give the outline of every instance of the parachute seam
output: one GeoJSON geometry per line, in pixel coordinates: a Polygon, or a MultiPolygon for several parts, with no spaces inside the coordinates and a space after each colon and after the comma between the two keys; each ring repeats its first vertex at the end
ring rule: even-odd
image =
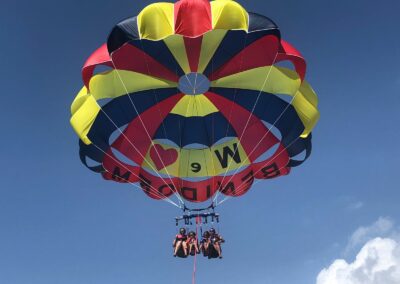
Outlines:
{"type": "MultiPolygon", "coordinates": [[[[212,167],[214,168],[214,172],[209,173],[209,171],[207,165],[207,159],[205,151],[207,151],[207,147],[206,149],[203,149],[203,153],[204,159],[207,175],[207,178],[208,180],[211,175],[212,179],[212,190],[214,190],[215,175],[215,171],[212,154],[211,157],[212,167]]],[[[208,133],[207,125],[205,124],[205,120],[203,116],[203,123],[205,127],[205,132],[207,136],[207,140],[208,140],[210,145],[211,145],[208,149],[210,152],[211,154],[211,149],[213,141],[211,141],[209,136],[208,133]]],[[[201,104],[199,104],[199,108],[202,108],[201,104]]]]}
{"type": "MultiPolygon", "coordinates": [[[[272,67],[275,62],[276,59],[279,52],[279,50],[278,50],[273,61],[264,81],[262,85],[259,93],[250,113],[239,139],[239,142],[241,145],[243,136],[247,127],[248,126],[261,94],[269,78],[270,72],[271,74],[272,67]]],[[[239,169],[243,166],[244,162],[242,162],[240,166],[235,170],[234,174],[232,174],[228,181],[229,182],[232,180],[233,176],[237,173],[239,169]]],[[[254,147],[250,154],[246,153],[246,161],[247,161],[256,148],[257,147],[254,147]]],[[[231,159],[228,165],[226,173],[232,164],[233,159],[231,159]]],[[[225,175],[221,183],[222,184],[225,179],[226,175],[225,173],[225,175]]],[[[257,146],[261,143],[262,139],[258,142],[257,146]]],[[[233,108],[233,104],[232,102],[232,106],[233,108]]]]}
{"type": "MultiPolygon", "coordinates": [[[[271,126],[269,127],[267,131],[259,141],[247,157],[246,160],[242,162],[242,164],[249,159],[249,157],[257,148],[266,136],[270,133],[271,133],[272,128],[275,127],[276,124],[282,117],[294,100],[297,95],[299,90],[301,86],[301,84],[300,83],[299,87],[288,104],[271,126]]],[[[276,158],[285,150],[296,141],[300,138],[298,136],[296,139],[287,146],[285,146],[285,149],[280,152],[279,153],[272,161],[276,158]]],[[[265,84],[264,84],[260,92],[256,101],[256,106],[259,97],[261,93],[263,93],[262,89],[263,90],[265,86],[265,84]]],[[[229,183],[232,179],[232,176],[228,181],[229,183]]],[[[236,170],[234,174],[235,175],[236,174],[238,170],[236,170]]],[[[270,70],[272,69],[274,63],[273,63],[270,70]]],[[[253,108],[252,112],[253,112],[255,108],[253,108]]],[[[258,169],[257,173],[260,171],[258,169]]],[[[279,51],[277,54],[278,55],[279,51]]],[[[287,166],[286,164],[285,167],[287,166]]]]}
{"type": "MultiPolygon", "coordinates": [[[[114,62],[112,57],[111,56],[111,61],[114,67],[118,77],[123,86],[130,101],[133,107],[136,112],[141,123],[148,137],[151,141],[151,145],[154,146],[154,143],[148,132],[148,131],[137,109],[130,96],[126,86],[122,79],[114,62]]],[[[137,149],[124,133],[118,128],[121,133],[127,140],[135,149],[144,159],[148,164],[152,170],[156,173],[165,184],[167,184],[165,180],[151,164],[137,149]]],[[[161,157],[157,149],[155,149],[159,159],[164,167],[165,169],[165,165],[161,158],[161,157]]],[[[170,179],[172,184],[173,184],[171,177],[170,179]]]]}
{"type": "MultiPolygon", "coordinates": [[[[188,176],[189,166],[191,152],[189,150],[188,153],[187,161],[186,170],[187,168],[186,176],[188,176]]],[[[189,113],[189,107],[190,103],[188,103],[187,106],[186,113],[185,117],[184,122],[186,122],[188,111],[189,113]]],[[[183,188],[184,179],[181,176],[181,189],[183,188]]],[[[180,150],[180,154],[182,153],[183,147],[183,143],[179,146],[181,147],[180,150]]],[[[182,129],[182,135],[184,131],[183,132],[184,127],[182,129]]],[[[181,191],[181,194],[183,194],[182,190],[179,191],[181,191]]],[[[184,123],[184,126],[185,126],[186,123],[184,123]]]]}
{"type": "MultiPolygon", "coordinates": [[[[159,150],[155,148],[157,155],[161,162],[166,172],[169,177],[171,184],[174,185],[174,184],[166,166],[160,155],[158,151],[159,150]]],[[[148,132],[132,100],[130,99],[131,102],[135,109],[135,110],[138,114],[139,118],[141,120],[144,130],[145,128],[146,133],[151,141],[151,145],[154,146],[154,143],[152,138],[148,132]]],[[[154,97],[155,95],[157,108],[159,112],[160,118],[162,118],[159,104],[158,103],[159,101],[157,93],[153,88],[152,90],[154,97]]],[[[145,56],[145,61],[148,73],[151,75],[152,72],[150,70],[149,64],[146,57],[145,56]]],[[[124,87],[127,93],[128,93],[128,91],[125,84],[120,76],[118,71],[116,67],[115,67],[117,71],[118,77],[119,75],[120,80],[124,87]]],[[[180,197],[176,192],[176,190],[173,190],[174,194],[179,201],[183,204],[184,204],[183,200],[180,197]]],[[[161,122],[166,137],[168,137],[164,123],[164,121],[161,122]]],[[[140,41],[140,46],[141,44],[142,49],[146,54],[145,49],[142,41],[140,41]]],[[[111,60],[114,66],[115,66],[113,59],[111,56],[111,60]]],[[[165,181],[162,177],[161,179],[165,182],[165,181]]],[[[161,177],[160,173],[158,175],[161,177]]],[[[154,167],[153,170],[155,171],[154,167]]]]}
{"type": "MultiPolygon", "coordinates": [[[[235,88],[234,97],[231,103],[230,111],[229,112],[229,116],[227,119],[227,125],[225,137],[227,137],[229,128],[231,128],[233,129],[232,125],[230,123],[230,119],[232,116],[232,112],[238,90],[238,88],[235,88]]],[[[230,165],[231,164],[229,164],[222,178],[220,185],[223,187],[223,183],[228,172],[230,165]]],[[[221,193],[220,192],[220,188],[219,188],[214,198],[213,197],[213,202],[217,202],[218,198],[221,193]]],[[[244,57],[243,53],[241,56],[240,64],[239,68],[240,72],[243,67],[244,57]]],[[[248,33],[246,33],[243,43],[243,48],[240,50],[243,50],[246,46],[248,35],[248,33]]],[[[214,70],[212,70],[212,74],[214,73],[214,70]]],[[[212,69],[213,69],[213,66],[212,64],[212,69]]],[[[236,136],[237,134],[235,130],[236,136]]]]}

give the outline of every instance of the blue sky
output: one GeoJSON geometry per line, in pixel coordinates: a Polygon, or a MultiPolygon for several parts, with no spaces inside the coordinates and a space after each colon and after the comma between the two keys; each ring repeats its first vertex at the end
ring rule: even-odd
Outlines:
{"type": "MultiPolygon", "coordinates": [[[[166,203],[152,201],[131,186],[106,182],[82,166],[77,155],[77,139],[69,124],[69,106],[81,86],[80,69],[87,56],[104,41],[113,25],[122,19],[136,14],[151,1],[121,1],[24,1],[3,2],[0,12],[1,70],[2,102],[0,106],[0,117],[2,122],[0,180],[0,282],[5,284],[172,283],[190,283],[193,263],[171,258],[171,240],[176,231],[172,218],[180,212],[166,203]]],[[[305,284],[314,283],[320,270],[337,258],[354,259],[355,252],[345,252],[349,239],[357,228],[373,223],[381,217],[389,217],[393,224],[400,221],[398,170],[400,159],[399,141],[400,71],[399,2],[395,0],[376,1],[241,1],[245,9],[270,16],[281,29],[283,37],[297,47],[309,62],[307,78],[319,95],[321,119],[314,133],[314,150],[311,158],[302,166],[293,170],[290,176],[259,183],[243,198],[228,201],[218,210],[222,216],[221,232],[227,240],[223,261],[209,262],[200,258],[198,265],[198,283],[250,283],[305,284]],[[258,248],[252,251],[244,244],[254,239],[258,248]]]]}

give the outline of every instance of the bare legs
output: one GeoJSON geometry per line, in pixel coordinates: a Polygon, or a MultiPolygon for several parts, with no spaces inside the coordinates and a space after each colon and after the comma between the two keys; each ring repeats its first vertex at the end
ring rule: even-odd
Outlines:
{"type": "Polygon", "coordinates": [[[219,258],[222,258],[222,254],[221,247],[219,243],[220,242],[215,242],[214,244],[213,242],[213,247],[214,247],[218,254],[219,258]]]}
{"type": "Polygon", "coordinates": [[[187,245],[185,241],[177,241],[175,244],[174,256],[176,256],[177,253],[182,246],[184,253],[185,256],[189,255],[188,254],[187,249],[187,245]]]}
{"type": "Polygon", "coordinates": [[[189,253],[191,253],[194,247],[196,253],[199,253],[199,249],[198,246],[197,241],[195,241],[189,244],[189,253]]]}
{"type": "Polygon", "coordinates": [[[208,241],[206,242],[202,242],[200,246],[200,250],[202,251],[204,255],[207,255],[209,246],[209,242],[208,241]]]}

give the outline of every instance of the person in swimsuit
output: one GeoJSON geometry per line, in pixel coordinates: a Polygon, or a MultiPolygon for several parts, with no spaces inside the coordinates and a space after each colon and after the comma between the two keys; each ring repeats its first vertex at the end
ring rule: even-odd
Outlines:
{"type": "Polygon", "coordinates": [[[186,234],[186,230],[185,228],[181,228],[179,231],[179,234],[176,235],[173,241],[174,253],[174,257],[176,257],[177,253],[182,246],[184,253],[185,257],[186,256],[188,255],[187,248],[187,244],[186,242],[188,238],[186,234]]]}
{"type": "Polygon", "coordinates": [[[222,236],[217,233],[216,232],[214,228],[212,228],[209,230],[210,236],[210,245],[212,245],[215,249],[217,251],[219,259],[220,258],[222,258],[221,242],[222,243],[226,242],[225,241],[222,237],[222,236]]]}
{"type": "Polygon", "coordinates": [[[202,239],[200,243],[200,249],[205,257],[208,256],[208,250],[210,242],[210,235],[209,231],[205,231],[203,234],[202,239]]]}
{"type": "Polygon", "coordinates": [[[198,243],[197,236],[195,232],[191,231],[190,233],[189,231],[187,242],[186,240],[186,244],[188,249],[189,254],[194,255],[195,253],[199,253],[198,243]],[[194,248],[194,252],[193,250],[194,248]]]}

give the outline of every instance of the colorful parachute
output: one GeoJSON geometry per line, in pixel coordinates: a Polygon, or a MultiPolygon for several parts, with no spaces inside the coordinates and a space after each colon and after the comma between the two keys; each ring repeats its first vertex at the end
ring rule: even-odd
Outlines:
{"type": "Polygon", "coordinates": [[[71,123],[80,139],[80,158],[88,168],[101,174],[105,179],[125,183],[138,183],[147,195],[158,200],[176,194],[191,202],[204,202],[219,191],[228,196],[240,196],[249,190],[255,179],[269,179],[289,174],[291,168],[300,165],[309,157],[311,150],[311,132],[319,117],[316,94],[305,80],[306,61],[293,46],[281,39],[278,27],[269,18],[247,11],[238,3],[228,0],[182,0],[175,3],[157,3],[147,6],[138,16],[124,20],[115,26],[109,36],[107,42],[90,56],[82,70],[84,85],[71,106],[71,123]],[[107,66],[100,72],[94,73],[98,66],[107,66]]]}

